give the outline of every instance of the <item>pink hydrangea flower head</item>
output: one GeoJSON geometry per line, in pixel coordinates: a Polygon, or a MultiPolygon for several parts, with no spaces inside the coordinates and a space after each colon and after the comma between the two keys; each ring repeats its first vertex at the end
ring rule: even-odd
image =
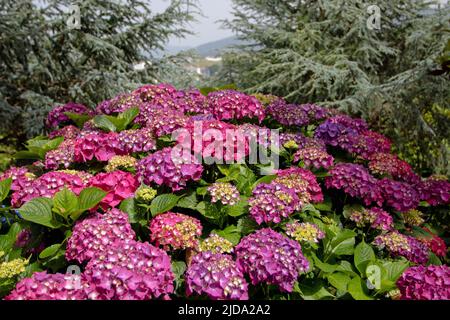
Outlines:
{"type": "Polygon", "coordinates": [[[419,189],[420,195],[421,200],[428,202],[431,206],[445,205],[450,204],[450,182],[443,180],[432,179],[428,178],[430,179],[425,180],[419,189]]]}
{"type": "Polygon", "coordinates": [[[294,155],[294,162],[303,161],[306,167],[313,167],[317,169],[322,168],[328,169],[328,168],[332,167],[334,162],[334,158],[324,150],[320,148],[312,147],[310,148],[303,148],[298,150],[294,155]]]}
{"type": "Polygon", "coordinates": [[[162,250],[155,247],[148,243],[143,243],[132,240],[118,240],[104,251],[98,254],[89,262],[84,273],[86,278],[90,285],[86,290],[88,298],[92,300],[134,300],[169,299],[169,295],[174,292],[174,275],[171,268],[171,260],[167,253],[162,250]]]}
{"type": "Polygon", "coordinates": [[[393,231],[377,236],[373,243],[381,249],[386,248],[389,253],[394,256],[402,256],[414,263],[419,264],[426,264],[429,258],[429,252],[427,246],[415,238],[410,236],[404,235],[397,231],[393,231]]]}
{"type": "Polygon", "coordinates": [[[188,297],[194,293],[200,294],[206,294],[210,299],[217,300],[248,300],[248,285],[241,270],[237,266],[230,255],[215,253],[209,252],[202,252],[194,256],[186,272],[186,290],[188,297]]]}
{"type": "Polygon", "coordinates": [[[408,268],[397,281],[397,286],[401,293],[401,300],[450,300],[450,267],[445,265],[438,266],[434,265],[428,266],[417,266],[408,268]]]}
{"type": "Polygon", "coordinates": [[[169,147],[158,151],[139,161],[137,168],[137,175],[140,181],[147,185],[154,183],[158,185],[164,185],[169,187],[174,191],[182,190],[186,185],[188,181],[198,181],[201,177],[203,170],[203,166],[197,163],[197,161],[193,155],[183,153],[181,149],[177,150],[169,147]]]}
{"type": "Polygon", "coordinates": [[[97,213],[85,219],[78,221],[74,226],[72,234],[67,243],[66,258],[68,261],[75,260],[81,263],[88,261],[98,254],[104,254],[111,246],[115,241],[128,239],[132,240],[135,238],[135,234],[129,223],[127,214],[117,209],[112,209],[103,214],[97,213]]]}
{"type": "Polygon", "coordinates": [[[183,214],[168,212],[157,216],[151,220],[150,224],[151,240],[157,246],[163,246],[166,250],[175,249],[180,249],[197,248],[202,231],[202,226],[199,220],[195,218],[183,214]]]}
{"type": "Polygon", "coordinates": [[[207,188],[207,190],[211,196],[211,202],[215,203],[220,202],[225,205],[229,205],[233,206],[240,200],[240,196],[239,192],[235,186],[230,183],[224,182],[216,182],[207,188]]]}
{"type": "Polygon", "coordinates": [[[51,198],[56,193],[66,187],[77,194],[86,186],[82,179],[77,176],[61,172],[49,172],[32,181],[32,183],[24,188],[16,191],[12,194],[11,204],[15,207],[20,207],[24,203],[32,199],[39,197],[51,198]]]}
{"type": "Polygon", "coordinates": [[[50,132],[48,136],[51,140],[52,139],[59,137],[63,137],[65,140],[69,140],[77,138],[80,133],[80,129],[72,125],[68,125],[60,129],[50,132]]]}
{"type": "Polygon", "coordinates": [[[15,288],[4,300],[86,300],[87,296],[85,292],[85,289],[88,285],[83,275],[68,275],[59,273],[55,274],[49,274],[45,271],[43,272],[34,272],[30,278],[25,278],[16,284],[15,288]]]}
{"type": "Polygon", "coordinates": [[[177,93],[177,89],[171,85],[169,84],[148,84],[150,85],[145,85],[135,90],[132,94],[138,97],[143,101],[146,102],[150,102],[154,99],[160,97],[169,96],[169,97],[174,95],[177,93]]]}
{"type": "Polygon", "coordinates": [[[154,138],[153,134],[151,130],[147,128],[144,128],[136,130],[126,130],[119,133],[118,139],[122,145],[121,149],[127,154],[145,152],[156,150],[156,142],[154,138]]]}
{"type": "Polygon", "coordinates": [[[237,264],[244,273],[248,274],[253,285],[264,283],[276,285],[284,292],[292,292],[294,284],[300,273],[308,272],[309,264],[308,260],[304,257],[299,243],[284,236],[268,228],[264,228],[244,237],[235,249],[237,260],[237,264]]]}
{"type": "Polygon", "coordinates": [[[289,104],[281,100],[278,100],[269,105],[266,109],[266,112],[270,115],[279,123],[285,126],[304,126],[308,124],[310,120],[309,116],[307,111],[306,111],[298,105],[294,104],[289,104]]]}
{"type": "Polygon", "coordinates": [[[118,155],[125,155],[126,153],[123,149],[123,144],[119,141],[117,133],[91,132],[75,140],[74,146],[75,150],[74,154],[74,158],[76,162],[83,163],[95,159],[99,161],[104,162],[110,160],[113,156],[118,155]]]}
{"type": "Polygon", "coordinates": [[[325,178],[325,183],[326,187],[341,190],[353,197],[361,199],[366,205],[370,205],[372,203],[376,203],[381,206],[383,202],[382,192],[378,184],[378,182],[368,171],[368,170],[361,165],[348,163],[339,163],[329,171],[330,176],[325,178]]]}
{"type": "Polygon", "coordinates": [[[59,145],[57,149],[46,152],[44,164],[47,170],[56,170],[61,167],[65,168],[67,169],[74,161],[74,152],[75,154],[74,140],[65,140],[59,145]]]}
{"type": "Polygon", "coordinates": [[[383,178],[379,183],[379,187],[381,188],[383,196],[387,205],[391,207],[400,212],[405,212],[418,207],[420,200],[420,196],[416,189],[409,184],[405,182],[394,181],[387,178],[383,178]]]}
{"type": "Polygon", "coordinates": [[[10,167],[10,168],[0,175],[0,181],[10,178],[12,179],[11,188],[12,191],[18,191],[26,188],[30,186],[35,178],[36,178],[35,175],[30,172],[27,168],[23,167],[10,167]]]}
{"type": "Polygon", "coordinates": [[[315,224],[307,222],[305,223],[300,223],[296,221],[286,224],[286,234],[294,239],[299,242],[316,243],[325,237],[325,233],[315,224]]]}
{"type": "Polygon", "coordinates": [[[250,118],[257,118],[260,122],[264,119],[265,115],[264,107],[262,105],[255,97],[247,95],[237,91],[231,90],[223,90],[209,93],[207,99],[207,104],[210,109],[210,112],[219,120],[228,120],[250,118]]]}
{"type": "Polygon", "coordinates": [[[135,177],[130,173],[119,170],[111,172],[105,173],[100,173],[90,179],[89,186],[98,188],[103,190],[108,193],[105,198],[103,198],[100,204],[103,208],[115,207],[120,204],[123,200],[128,198],[134,195],[134,193],[139,186],[140,185],[136,177],[135,177]]]}
{"type": "Polygon", "coordinates": [[[64,114],[67,112],[81,114],[86,114],[90,115],[92,113],[86,106],[71,102],[64,105],[57,107],[50,111],[47,117],[46,122],[47,127],[51,128],[55,128],[62,124],[70,121],[69,117],[64,114]]]}
{"type": "Polygon", "coordinates": [[[249,199],[250,215],[258,224],[273,222],[274,223],[280,223],[283,219],[287,218],[296,211],[301,209],[304,203],[301,202],[294,189],[289,188],[281,184],[273,183],[268,184],[264,183],[260,183],[253,191],[253,196],[249,199]]]}
{"type": "Polygon", "coordinates": [[[142,103],[141,99],[137,96],[132,94],[122,94],[112,99],[104,101],[97,106],[96,111],[99,114],[104,114],[109,115],[118,113],[122,113],[129,109],[134,108],[139,108],[142,103]]]}
{"type": "Polygon", "coordinates": [[[384,231],[392,231],[394,228],[394,224],[392,216],[387,212],[382,209],[377,207],[375,207],[368,209],[364,209],[361,211],[356,211],[351,214],[350,219],[356,223],[358,227],[363,227],[369,224],[372,228],[384,231]]]}
{"type": "Polygon", "coordinates": [[[317,181],[316,177],[311,171],[301,168],[292,167],[292,168],[277,171],[277,178],[272,182],[283,184],[289,188],[293,188],[299,197],[303,202],[307,202],[310,200],[315,203],[319,203],[324,200],[322,191],[320,186],[317,181]],[[305,185],[306,187],[306,193],[305,190],[305,185]]]}
{"type": "Polygon", "coordinates": [[[370,170],[373,174],[382,175],[387,175],[391,176],[394,180],[404,180],[406,176],[410,176],[415,175],[410,165],[406,162],[400,159],[396,155],[385,153],[375,153],[370,157],[370,161],[368,165],[370,170]]]}

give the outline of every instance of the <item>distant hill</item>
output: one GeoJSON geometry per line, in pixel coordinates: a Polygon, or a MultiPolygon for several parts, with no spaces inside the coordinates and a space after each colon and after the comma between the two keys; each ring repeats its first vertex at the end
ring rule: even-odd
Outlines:
{"type": "Polygon", "coordinates": [[[204,57],[211,56],[215,56],[220,55],[221,51],[223,51],[223,50],[234,46],[239,45],[247,44],[248,42],[243,41],[234,36],[233,36],[231,37],[230,37],[215,41],[203,44],[194,48],[193,49],[197,51],[200,55],[204,57]]]}

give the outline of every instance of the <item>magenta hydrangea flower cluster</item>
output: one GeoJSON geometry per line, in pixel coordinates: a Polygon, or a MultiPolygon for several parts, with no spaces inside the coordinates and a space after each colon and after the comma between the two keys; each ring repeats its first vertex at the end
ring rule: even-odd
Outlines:
{"type": "Polygon", "coordinates": [[[131,197],[140,185],[136,177],[129,173],[118,170],[113,172],[105,173],[100,173],[93,177],[89,181],[89,186],[96,187],[105,191],[107,194],[102,200],[100,204],[104,209],[111,207],[115,207],[121,203],[125,199],[131,197]]]}
{"type": "Polygon", "coordinates": [[[202,252],[194,256],[186,272],[186,290],[188,297],[194,293],[200,294],[205,294],[210,298],[214,300],[248,300],[248,284],[244,277],[242,272],[237,266],[231,255],[208,252],[202,252]]]}
{"type": "Polygon", "coordinates": [[[59,145],[57,149],[46,152],[44,164],[46,169],[51,170],[56,170],[61,167],[67,169],[74,161],[74,156],[75,152],[74,141],[69,139],[66,139],[59,145]]]}
{"type": "Polygon", "coordinates": [[[50,274],[45,271],[41,272],[34,272],[30,278],[26,278],[19,282],[14,289],[4,300],[87,300],[87,295],[84,289],[87,285],[83,275],[68,275],[59,273],[55,274],[50,274]]]}
{"type": "Polygon", "coordinates": [[[11,167],[2,174],[0,176],[0,181],[10,178],[12,179],[11,188],[11,190],[15,191],[19,191],[25,189],[30,186],[35,178],[34,174],[30,173],[28,169],[24,167],[11,167]]]}
{"type": "Polygon", "coordinates": [[[350,219],[356,223],[359,227],[363,227],[366,225],[370,225],[372,228],[377,229],[384,231],[392,231],[394,228],[394,224],[393,217],[389,213],[378,207],[374,207],[369,209],[364,209],[360,211],[356,211],[351,214],[350,219]]]}
{"type": "Polygon", "coordinates": [[[113,156],[118,155],[124,155],[126,154],[123,149],[121,144],[115,133],[92,132],[85,135],[75,140],[74,147],[75,147],[74,158],[75,162],[83,163],[95,159],[102,162],[110,160],[113,156]]]}
{"type": "Polygon", "coordinates": [[[65,187],[77,194],[87,185],[79,176],[62,172],[51,171],[35,179],[25,187],[18,190],[13,193],[11,199],[11,204],[15,207],[19,207],[26,202],[38,197],[43,197],[50,198],[65,187]]]}
{"type": "Polygon", "coordinates": [[[386,248],[388,252],[392,255],[397,256],[402,256],[412,262],[419,264],[426,264],[429,258],[429,251],[426,245],[421,242],[415,238],[411,236],[403,235],[397,231],[393,231],[388,233],[377,236],[374,241],[375,245],[382,249],[386,248]]]}
{"type": "Polygon", "coordinates": [[[62,124],[70,121],[70,118],[64,113],[72,113],[81,114],[92,115],[92,113],[86,106],[71,102],[61,106],[57,107],[50,111],[47,117],[46,121],[46,125],[50,128],[56,128],[62,124]]]}
{"type": "Polygon", "coordinates": [[[289,169],[279,170],[276,172],[277,178],[273,182],[282,184],[292,189],[296,192],[300,199],[309,199],[315,203],[319,203],[323,201],[323,195],[322,190],[319,184],[318,184],[316,176],[310,171],[302,168],[296,168],[294,167],[289,169]]]}
{"type": "Polygon", "coordinates": [[[397,281],[397,285],[400,291],[402,300],[450,300],[450,267],[443,265],[439,266],[433,265],[428,266],[417,266],[408,268],[397,281]]]}
{"type": "Polygon", "coordinates": [[[150,102],[154,99],[159,97],[170,96],[174,94],[176,94],[177,90],[175,87],[169,84],[148,84],[150,85],[145,85],[139,88],[132,92],[132,95],[139,97],[143,102],[150,102]]]}
{"type": "Polygon", "coordinates": [[[283,125],[288,126],[304,126],[308,124],[310,120],[307,112],[306,112],[296,104],[288,104],[282,100],[278,100],[271,104],[267,107],[266,112],[272,116],[276,121],[283,125]]]}
{"type": "Polygon", "coordinates": [[[384,153],[376,153],[371,156],[368,166],[371,172],[380,176],[384,175],[388,175],[395,180],[401,180],[405,181],[405,178],[415,175],[410,165],[406,162],[398,158],[396,155],[384,153]]]}
{"type": "Polygon", "coordinates": [[[391,207],[400,212],[406,212],[417,207],[420,201],[420,196],[416,189],[409,184],[405,182],[394,181],[387,178],[383,178],[378,184],[382,191],[383,197],[387,205],[391,207]]]}
{"type": "Polygon", "coordinates": [[[158,185],[164,185],[170,187],[174,192],[185,188],[188,181],[196,181],[200,179],[203,171],[203,167],[201,164],[197,164],[196,158],[190,154],[185,154],[182,149],[178,150],[168,147],[154,153],[143,159],[138,162],[137,171],[137,175],[140,181],[147,185],[154,183],[158,185]]]}
{"type": "Polygon", "coordinates": [[[329,171],[330,176],[326,177],[325,182],[326,187],[341,190],[353,197],[362,200],[366,205],[370,205],[371,203],[375,203],[381,206],[383,202],[382,190],[380,188],[376,179],[372,176],[370,174],[366,168],[359,164],[343,163],[339,163],[329,171]]]}
{"type": "Polygon", "coordinates": [[[96,113],[101,114],[111,115],[113,114],[122,113],[127,110],[135,107],[139,108],[142,103],[141,97],[131,94],[122,94],[110,100],[102,101],[96,108],[96,113]]]}
{"type": "Polygon", "coordinates": [[[180,249],[197,248],[199,239],[202,233],[202,227],[201,223],[198,219],[179,213],[168,212],[157,216],[150,221],[151,242],[155,243],[156,246],[163,246],[166,250],[175,249],[180,249]]]}
{"type": "Polygon", "coordinates": [[[249,276],[253,285],[264,283],[275,285],[279,287],[281,291],[288,292],[292,292],[294,283],[301,273],[305,273],[309,268],[309,261],[304,257],[299,243],[284,236],[269,228],[265,228],[257,231],[243,238],[239,244],[235,248],[238,266],[249,276]]]}
{"type": "Polygon", "coordinates": [[[49,138],[52,139],[59,137],[63,137],[65,140],[69,140],[77,138],[81,132],[78,128],[72,125],[68,125],[60,129],[55,130],[49,133],[49,138]]]}
{"type": "Polygon", "coordinates": [[[211,202],[215,203],[220,202],[224,205],[229,205],[234,206],[240,199],[240,194],[236,187],[230,183],[222,182],[216,182],[207,188],[207,189],[211,197],[211,202]]]}
{"type": "Polygon", "coordinates": [[[151,130],[147,128],[143,128],[136,130],[127,130],[123,131],[118,134],[118,140],[122,145],[121,149],[127,154],[146,152],[156,150],[156,142],[154,138],[153,134],[151,130]]]}
{"type": "Polygon", "coordinates": [[[128,215],[117,209],[111,209],[104,214],[96,213],[89,217],[76,223],[73,229],[72,235],[68,240],[65,256],[68,261],[75,260],[80,263],[88,261],[97,255],[105,254],[106,250],[110,248],[116,240],[135,239],[135,234],[128,222],[128,215]]]}
{"type": "Polygon", "coordinates": [[[446,205],[450,204],[450,182],[443,180],[432,179],[428,178],[417,188],[420,193],[420,198],[428,203],[433,206],[446,205]]]}
{"type": "Polygon", "coordinates": [[[146,300],[159,298],[168,299],[170,294],[174,292],[174,275],[171,268],[171,261],[166,252],[147,243],[137,242],[133,240],[117,241],[104,252],[95,256],[88,264],[85,270],[84,275],[89,285],[85,290],[89,299],[94,300],[146,300]]]}
{"type": "Polygon", "coordinates": [[[303,203],[301,202],[294,189],[289,188],[281,184],[273,183],[268,184],[264,183],[260,183],[253,191],[253,196],[249,199],[250,215],[258,224],[273,222],[274,223],[278,223],[287,218],[296,211],[301,209],[303,203]]]}
{"type": "Polygon", "coordinates": [[[224,120],[252,118],[256,118],[261,122],[265,117],[265,113],[264,108],[257,98],[232,90],[223,90],[209,93],[206,102],[209,112],[218,120],[224,120]]]}
{"type": "Polygon", "coordinates": [[[334,158],[323,149],[314,147],[310,147],[308,148],[303,148],[298,150],[294,155],[294,162],[303,161],[306,167],[313,167],[317,169],[323,168],[328,169],[333,166],[334,158]]]}

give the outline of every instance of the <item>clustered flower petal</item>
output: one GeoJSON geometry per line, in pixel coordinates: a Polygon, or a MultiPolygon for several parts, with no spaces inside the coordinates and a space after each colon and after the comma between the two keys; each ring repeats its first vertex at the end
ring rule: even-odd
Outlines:
{"type": "Polygon", "coordinates": [[[303,205],[294,190],[281,184],[273,183],[268,184],[264,183],[260,183],[253,191],[252,197],[248,200],[250,208],[250,216],[259,224],[272,222],[274,223],[278,223],[287,218],[297,210],[300,210],[303,205]]]}
{"type": "Polygon", "coordinates": [[[209,108],[210,113],[214,115],[217,120],[228,120],[250,118],[257,118],[260,122],[264,119],[265,115],[264,107],[262,105],[255,97],[247,95],[237,91],[231,90],[223,90],[209,93],[206,102],[209,108]]]}
{"type": "Polygon", "coordinates": [[[214,233],[212,233],[209,237],[201,241],[199,245],[198,250],[201,252],[205,252],[209,251],[213,253],[231,253],[233,250],[233,245],[231,242],[224,238],[214,233]]]}
{"type": "Polygon", "coordinates": [[[367,206],[374,202],[381,206],[383,202],[382,192],[378,184],[378,182],[362,165],[347,163],[339,163],[329,171],[330,176],[325,178],[325,183],[326,187],[341,190],[353,197],[361,199],[367,206]]]}
{"type": "Polygon", "coordinates": [[[288,104],[282,100],[278,100],[271,104],[266,108],[266,112],[274,118],[278,122],[283,125],[288,126],[304,126],[308,124],[310,120],[307,112],[295,104],[288,104]]]}
{"type": "Polygon", "coordinates": [[[394,180],[403,180],[404,182],[405,177],[415,175],[410,165],[404,161],[398,158],[396,155],[384,153],[377,153],[371,156],[368,166],[370,170],[373,174],[383,175],[387,175],[391,176],[394,180]]]}
{"type": "Polygon", "coordinates": [[[87,185],[80,177],[67,173],[55,171],[51,171],[37,178],[25,187],[16,191],[12,195],[11,203],[15,207],[20,207],[24,203],[32,199],[39,197],[51,198],[56,193],[66,187],[77,194],[87,185]]]}
{"type": "Polygon", "coordinates": [[[317,225],[308,222],[304,223],[300,223],[296,221],[286,225],[286,234],[294,239],[299,242],[318,243],[321,238],[322,240],[325,236],[325,234],[317,225]]]}
{"type": "Polygon", "coordinates": [[[104,101],[97,106],[96,111],[99,114],[103,114],[110,115],[118,113],[122,113],[127,110],[133,108],[139,108],[142,103],[141,99],[137,96],[132,94],[122,94],[112,99],[104,101]]]}
{"type": "Polygon", "coordinates": [[[408,268],[397,281],[397,286],[401,293],[401,299],[406,300],[450,300],[450,267],[443,265],[439,266],[433,265],[428,266],[417,266],[408,268]]]}
{"type": "Polygon", "coordinates": [[[302,168],[297,168],[293,167],[291,168],[282,170],[278,170],[276,174],[277,178],[273,182],[285,185],[286,187],[294,189],[300,199],[304,204],[310,201],[315,203],[319,203],[324,200],[322,190],[319,184],[318,184],[316,176],[310,171],[302,168]]]}
{"type": "Polygon", "coordinates": [[[55,274],[49,274],[46,271],[42,272],[36,272],[29,278],[25,278],[18,283],[15,288],[4,300],[86,300],[87,296],[84,289],[87,285],[82,275],[68,275],[59,273],[55,274]]]}
{"type": "Polygon", "coordinates": [[[431,179],[429,178],[423,182],[419,189],[420,193],[420,198],[428,203],[433,206],[444,205],[450,204],[450,182],[445,180],[431,179]]]}
{"type": "Polygon", "coordinates": [[[423,227],[422,229],[429,235],[425,236],[422,236],[418,237],[419,241],[420,241],[426,245],[434,254],[441,257],[445,257],[447,254],[447,247],[445,241],[437,235],[435,234],[427,228],[423,227]]]}
{"type": "Polygon", "coordinates": [[[429,258],[429,252],[427,246],[415,238],[410,236],[404,235],[396,231],[393,231],[388,233],[377,236],[374,241],[374,244],[381,248],[386,248],[391,255],[398,256],[402,256],[412,262],[419,264],[426,264],[429,258]]]}
{"type": "Polygon", "coordinates": [[[202,252],[194,256],[186,272],[186,290],[188,297],[194,293],[200,294],[205,294],[210,298],[214,300],[248,300],[248,285],[241,270],[237,266],[230,255],[208,252],[202,252]]]}
{"type": "Polygon", "coordinates": [[[126,153],[123,149],[122,143],[120,142],[116,133],[91,132],[75,140],[74,146],[75,150],[74,155],[74,160],[77,162],[82,163],[93,160],[94,158],[99,161],[106,161],[110,160],[113,156],[118,155],[125,155],[126,153]]]}
{"type": "Polygon", "coordinates": [[[195,218],[183,214],[168,212],[157,216],[150,221],[151,242],[155,243],[156,246],[163,246],[166,250],[175,249],[197,248],[202,231],[202,226],[199,220],[195,218]]]}
{"type": "Polygon", "coordinates": [[[129,156],[114,156],[108,161],[108,165],[105,167],[105,171],[110,172],[117,171],[115,170],[122,169],[134,169],[137,164],[137,159],[133,157],[129,156]]]}
{"type": "Polygon", "coordinates": [[[158,185],[164,185],[169,187],[174,191],[181,190],[186,187],[187,182],[191,180],[196,181],[200,179],[203,171],[202,165],[197,163],[196,159],[192,155],[183,153],[182,150],[178,150],[168,147],[154,153],[139,161],[137,168],[137,175],[140,181],[147,185],[154,183],[158,185]]]}
{"type": "Polygon", "coordinates": [[[46,169],[51,170],[55,170],[59,168],[59,167],[63,167],[67,169],[74,161],[74,152],[75,154],[74,140],[65,140],[59,145],[57,149],[46,152],[44,164],[46,169]]]}
{"type": "Polygon", "coordinates": [[[416,189],[409,184],[405,182],[394,181],[387,178],[385,178],[378,182],[380,188],[382,191],[383,197],[387,205],[391,207],[400,212],[405,212],[418,207],[420,200],[420,196],[416,189]]]}
{"type": "Polygon", "coordinates": [[[411,209],[411,210],[404,212],[402,212],[402,216],[405,223],[406,224],[412,226],[418,226],[422,225],[425,221],[423,217],[423,213],[420,211],[415,209],[411,209]]]}
{"type": "Polygon", "coordinates": [[[350,219],[356,223],[358,227],[363,227],[369,224],[372,228],[377,229],[384,231],[392,231],[394,228],[394,224],[392,216],[387,212],[382,209],[377,207],[374,207],[369,209],[364,209],[360,211],[356,211],[351,214],[350,219]]]}
{"type": "Polygon", "coordinates": [[[156,150],[156,142],[153,135],[152,131],[148,128],[141,128],[143,129],[121,131],[118,135],[118,139],[122,146],[121,148],[126,154],[145,152],[156,150]]]}
{"type": "Polygon", "coordinates": [[[115,207],[121,203],[125,199],[131,197],[139,186],[139,183],[136,177],[129,173],[122,171],[119,170],[111,172],[105,173],[100,173],[90,179],[89,186],[94,187],[104,190],[108,194],[101,200],[100,205],[104,208],[115,207]]]}
{"type": "Polygon", "coordinates": [[[268,228],[264,228],[257,231],[243,238],[235,249],[238,265],[250,278],[253,285],[264,283],[276,285],[284,292],[292,292],[294,283],[301,273],[307,272],[309,268],[309,261],[304,257],[299,243],[284,236],[268,228]]]}
{"type": "Polygon", "coordinates": [[[149,204],[155,198],[157,194],[157,191],[154,189],[150,187],[143,185],[142,185],[136,190],[135,197],[136,199],[141,202],[149,204]]]}
{"type": "Polygon", "coordinates": [[[174,292],[174,275],[171,268],[171,261],[166,252],[147,243],[143,243],[132,240],[119,240],[106,249],[105,251],[97,254],[88,264],[84,273],[85,278],[89,285],[85,290],[88,298],[92,300],[146,300],[159,298],[168,299],[170,294],[174,292]]]}
{"type": "Polygon", "coordinates": [[[81,263],[88,261],[98,254],[104,254],[109,247],[117,240],[135,239],[135,234],[128,221],[128,215],[117,209],[112,209],[103,214],[97,213],[87,218],[76,223],[71,236],[67,242],[66,257],[67,261],[75,260],[81,263]]]}
{"type": "Polygon", "coordinates": [[[2,174],[0,176],[0,181],[7,180],[5,179],[11,178],[12,180],[11,186],[11,190],[16,191],[18,191],[26,188],[30,186],[35,178],[37,177],[26,168],[24,167],[11,167],[2,174]]]}
{"type": "Polygon", "coordinates": [[[211,202],[215,203],[219,201],[224,205],[229,205],[233,206],[239,201],[240,197],[239,192],[235,186],[230,183],[222,182],[216,182],[207,188],[207,190],[211,196],[211,202]]]}
{"type": "Polygon", "coordinates": [[[306,167],[313,167],[317,169],[322,168],[328,169],[328,168],[332,167],[334,162],[334,158],[323,149],[314,147],[304,148],[298,150],[294,155],[294,162],[303,161],[306,167]]]}
{"type": "Polygon", "coordinates": [[[65,113],[67,112],[79,114],[84,114],[91,115],[92,113],[87,107],[83,105],[71,102],[61,106],[57,107],[50,111],[47,117],[46,121],[46,125],[50,128],[55,128],[62,124],[70,121],[70,119],[65,113]]]}

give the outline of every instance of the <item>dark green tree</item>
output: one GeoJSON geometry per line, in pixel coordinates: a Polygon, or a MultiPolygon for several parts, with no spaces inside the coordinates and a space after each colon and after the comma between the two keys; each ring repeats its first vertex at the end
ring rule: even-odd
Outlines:
{"type": "Polygon", "coordinates": [[[240,53],[235,53],[235,58],[225,60],[224,70],[232,70],[235,61],[239,61],[238,84],[249,91],[277,94],[297,103],[314,102],[338,108],[364,117],[375,127],[389,133],[401,153],[407,155],[407,145],[414,139],[421,139],[419,150],[427,152],[430,145],[426,140],[433,140],[433,156],[439,158],[439,168],[425,154],[425,163],[416,164],[421,167],[434,167],[434,171],[448,173],[448,152],[444,152],[445,144],[442,139],[444,132],[435,132],[440,129],[427,122],[423,116],[436,104],[446,109],[449,101],[449,76],[441,71],[442,54],[448,39],[449,7],[438,8],[431,6],[432,1],[376,0],[368,2],[361,0],[298,1],[294,0],[234,0],[234,18],[224,23],[243,39],[252,43],[240,53]],[[380,14],[380,26],[376,25],[375,11],[368,6],[376,4],[380,14]]]}
{"type": "Polygon", "coordinates": [[[28,0],[2,0],[0,4],[0,110],[2,117],[0,125],[0,133],[8,134],[7,138],[18,137],[22,139],[41,133],[43,126],[43,119],[50,108],[56,104],[72,101],[92,107],[102,101],[143,83],[160,82],[161,68],[174,68],[173,63],[178,59],[157,59],[153,53],[162,49],[170,37],[182,37],[188,33],[187,24],[194,19],[197,12],[196,1],[188,0],[171,0],[164,12],[156,13],[152,10],[151,1],[127,0],[87,0],[83,1],[53,0],[38,1],[28,0]],[[144,70],[135,70],[134,65],[141,62],[147,62],[144,70]],[[80,19],[77,20],[76,11],[74,5],[78,6],[80,19]]]}

